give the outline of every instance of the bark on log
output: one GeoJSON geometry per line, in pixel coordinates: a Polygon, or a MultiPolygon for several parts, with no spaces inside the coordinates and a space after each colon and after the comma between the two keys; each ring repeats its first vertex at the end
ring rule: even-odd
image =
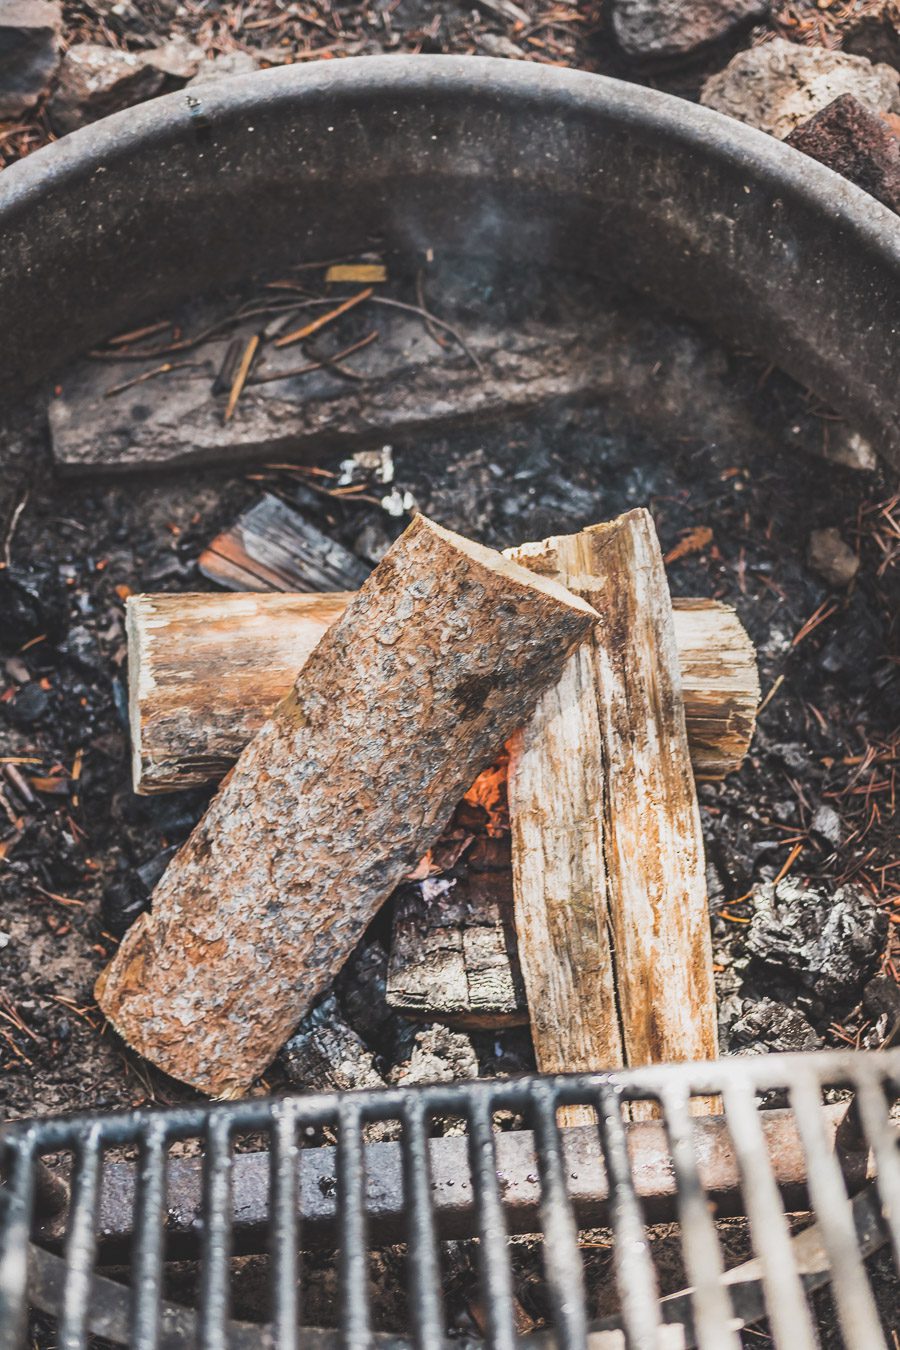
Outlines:
{"type": "Polygon", "coordinates": [[[168,1073],[212,1095],[237,1096],[263,1069],[352,949],[372,915],[437,836],[458,800],[516,726],[522,726],[597,618],[590,606],[557,585],[420,517],[414,520],[315,649],[299,681],[248,746],[193,834],[171,864],[155,892],[152,912],[138,920],[96,985],[97,1001],[125,1041],[168,1073]]]}
{"type": "MultiPolygon", "coordinates": [[[[221,778],[290,687],[327,627],[340,616],[352,596],[347,592],[321,595],[247,594],[169,594],[132,596],[127,603],[130,714],[134,791],[147,794],[190,787],[221,778]]],[[[735,612],[727,606],[707,599],[674,600],[674,618],[691,758],[697,778],[717,779],[739,768],[752,738],[760,692],[753,645],[735,612]]]]}
{"type": "Polygon", "coordinates": [[[600,616],[591,640],[571,655],[558,685],[542,697],[533,717],[510,742],[509,797],[517,935],[539,1070],[554,1072],[714,1058],[717,1052],[716,1009],[701,827],[687,743],[671,602],[655,528],[647,511],[638,509],[612,523],[523,548],[515,556],[547,575],[567,578],[569,586],[593,604],[600,616]]]}

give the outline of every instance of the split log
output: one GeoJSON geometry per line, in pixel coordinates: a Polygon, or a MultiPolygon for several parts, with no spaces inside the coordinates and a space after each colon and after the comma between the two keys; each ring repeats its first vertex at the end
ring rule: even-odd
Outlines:
{"type": "Polygon", "coordinates": [[[717,1050],[716,1008],[701,826],[687,743],[673,615],[661,552],[649,512],[637,509],[614,522],[517,550],[515,556],[549,576],[565,577],[575,592],[590,600],[600,616],[590,641],[571,655],[559,683],[542,697],[532,718],[510,742],[509,790],[516,924],[538,1069],[553,1072],[715,1058],[717,1050]]]}
{"type": "MultiPolygon", "coordinates": [[[[343,593],[316,595],[248,594],[168,594],[131,596],[127,603],[131,735],[134,791],[148,794],[195,786],[222,777],[289,688],[326,628],[338,618],[352,596],[343,593]]],[[[752,739],[759,689],[754,647],[736,614],[728,606],[707,599],[676,599],[674,619],[689,742],[696,777],[715,780],[739,768],[752,739]]]]}
{"type": "Polygon", "coordinates": [[[419,516],[400,537],[311,655],[298,682],[243,753],[197,828],[168,868],[154,894],[152,912],[137,920],[96,985],[97,1002],[126,1042],[165,1071],[211,1095],[238,1096],[263,1069],[354,947],[369,919],[437,837],[461,796],[515,728],[526,723],[544,690],[556,682],[570,653],[588,634],[597,618],[590,606],[558,585],[419,516]]]}

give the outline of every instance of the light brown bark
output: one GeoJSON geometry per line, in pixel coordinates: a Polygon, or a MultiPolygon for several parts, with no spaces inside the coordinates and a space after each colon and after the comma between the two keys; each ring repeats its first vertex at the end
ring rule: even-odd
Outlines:
{"type": "Polygon", "coordinates": [[[212,1095],[235,1096],[251,1083],[346,958],[372,915],[437,836],[459,798],[515,728],[528,720],[542,692],[556,682],[571,651],[590,632],[597,615],[560,586],[419,517],[406,530],[308,659],[303,676],[244,751],[204,818],[171,864],[155,892],[152,911],[138,920],[96,985],[97,1003],[133,1048],[170,1074],[212,1095]]]}
{"type": "MultiPolygon", "coordinates": [[[[328,626],[340,616],[352,596],[347,592],[328,594],[172,594],[132,596],[127,603],[130,713],[134,791],[147,794],[194,786],[221,778],[293,683],[296,675],[328,626]]],[[[674,619],[691,757],[697,778],[719,778],[739,768],[751,740],[760,693],[753,645],[733,610],[709,599],[674,600],[674,619]]]]}
{"type": "Polygon", "coordinates": [[[547,575],[555,575],[594,605],[600,617],[590,641],[571,655],[558,685],[543,695],[533,716],[511,743],[509,790],[516,925],[538,1069],[545,1071],[585,1070],[716,1057],[716,1010],[701,828],[688,749],[672,608],[656,533],[648,512],[638,509],[612,523],[522,548],[514,556],[547,575]]]}

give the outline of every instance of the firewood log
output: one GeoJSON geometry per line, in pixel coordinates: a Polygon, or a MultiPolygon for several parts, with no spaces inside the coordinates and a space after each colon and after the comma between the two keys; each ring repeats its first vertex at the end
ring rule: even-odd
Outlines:
{"type": "MultiPolygon", "coordinates": [[[[288,689],[327,627],[339,617],[351,597],[347,592],[330,594],[167,594],[131,596],[127,603],[130,716],[134,790],[145,795],[194,786],[221,778],[288,689]]],[[[710,599],[674,600],[674,620],[692,762],[697,778],[717,779],[739,768],[752,738],[759,693],[754,647],[733,609],[710,599]]]]}
{"type": "Polygon", "coordinates": [[[510,742],[509,791],[516,925],[538,1069],[554,1073],[716,1057],[716,1008],[701,826],[687,744],[672,608],[659,544],[649,512],[637,509],[611,523],[514,551],[518,560],[559,579],[592,603],[600,616],[590,641],[572,654],[558,684],[542,696],[533,717],[510,742]]]}
{"type": "Polygon", "coordinates": [[[258,1075],[352,950],[370,918],[439,834],[459,798],[515,728],[527,722],[542,692],[556,683],[572,650],[588,635],[597,617],[589,605],[559,585],[418,516],[398,540],[314,650],[299,680],[241,755],[201,822],[169,866],[154,894],[152,910],[134,924],[95,987],[99,1006],[131,1047],[173,1076],[213,1096],[238,1096],[258,1075]]]}

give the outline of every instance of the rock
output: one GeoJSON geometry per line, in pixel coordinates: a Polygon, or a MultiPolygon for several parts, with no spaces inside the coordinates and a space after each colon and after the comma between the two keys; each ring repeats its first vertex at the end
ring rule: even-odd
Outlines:
{"type": "Polygon", "coordinates": [[[144,63],[175,80],[188,81],[197,75],[201,67],[205,62],[205,52],[181,35],[175,35],[161,45],[151,48],[142,54],[144,63]]]}
{"type": "Polygon", "coordinates": [[[408,1061],[392,1070],[389,1076],[392,1083],[402,1086],[417,1084],[454,1081],[478,1077],[478,1061],[472,1042],[465,1033],[436,1024],[417,1031],[412,1052],[408,1061]]]}
{"type": "Polygon", "coordinates": [[[189,80],[186,87],[192,89],[200,85],[225,77],[252,73],[259,68],[258,60],[250,53],[238,51],[219,54],[212,59],[204,59],[193,78],[189,80]]]}
{"type": "Polygon", "coordinates": [[[723,38],[736,29],[766,15],[769,9],[768,0],[694,0],[688,7],[680,0],[614,0],[612,19],[613,30],[620,46],[630,57],[666,59],[689,55],[695,51],[723,38]]]}
{"type": "Polygon", "coordinates": [[[807,1006],[816,1017],[826,1008],[831,1016],[853,1005],[866,981],[871,978],[883,952],[888,930],[888,916],[873,904],[864,890],[848,883],[830,895],[824,887],[804,887],[789,878],[777,883],[758,886],[751,897],[755,912],[742,938],[746,981],[756,983],[783,1001],[807,1006]]]}
{"type": "Polygon", "coordinates": [[[798,1010],[767,996],[756,1001],[744,1000],[741,1016],[732,1023],[729,1036],[731,1053],[742,1054],[782,1053],[815,1050],[823,1044],[808,1019],[798,1010]]]}
{"type": "Polygon", "coordinates": [[[869,111],[851,94],[844,94],[797,128],[787,138],[787,143],[839,173],[895,211],[900,211],[900,141],[881,117],[869,111]]]}
{"type": "Polygon", "coordinates": [[[701,103],[769,133],[782,138],[843,94],[852,93],[861,104],[873,112],[900,112],[900,74],[888,66],[819,47],[803,47],[779,38],[738,54],[723,70],[707,79],[701,92],[701,103]]]}
{"type": "Polygon", "coordinates": [[[823,804],[818,806],[811,819],[811,830],[821,838],[834,847],[838,847],[841,841],[842,833],[840,817],[834,809],[823,804]]]}
{"type": "Polygon", "coordinates": [[[808,547],[807,558],[810,567],[830,585],[834,587],[847,587],[855,577],[860,567],[859,558],[845,542],[837,528],[830,527],[813,531],[810,536],[808,547]]]}
{"type": "Polygon", "coordinates": [[[830,461],[860,472],[874,472],[879,466],[878,456],[870,441],[844,424],[840,423],[829,426],[829,434],[824,443],[818,443],[815,453],[830,461]]]}
{"type": "Polygon", "coordinates": [[[147,63],[146,53],[135,54],[92,43],[77,43],[70,47],[60,67],[58,87],[49,104],[49,116],[54,129],[58,134],[65,134],[128,106],[147,100],[161,91],[166,77],[163,71],[147,63]]]}
{"type": "Polygon", "coordinates": [[[0,0],[0,122],[17,119],[35,105],[46,91],[59,63],[59,39],[62,23],[61,6],[57,3],[46,3],[42,0],[0,0]]]}

